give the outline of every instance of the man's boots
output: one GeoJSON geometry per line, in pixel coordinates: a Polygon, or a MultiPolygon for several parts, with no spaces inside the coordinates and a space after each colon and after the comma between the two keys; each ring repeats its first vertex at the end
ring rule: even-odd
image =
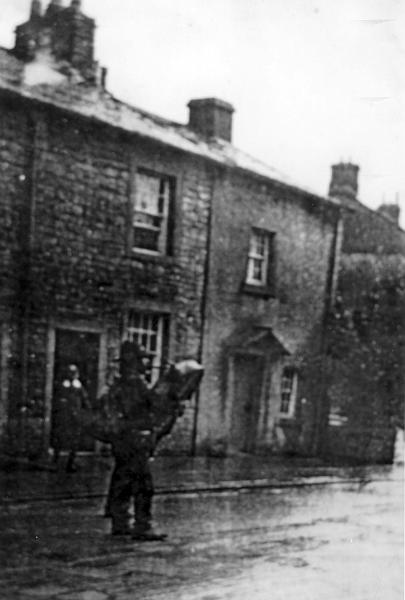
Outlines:
{"type": "Polygon", "coordinates": [[[133,533],[128,521],[119,521],[113,520],[112,525],[111,534],[114,536],[129,536],[133,533]]]}
{"type": "Polygon", "coordinates": [[[75,451],[70,451],[68,457],[65,469],[67,473],[73,473],[77,471],[77,466],[76,468],[75,461],[76,455],[75,451]]]}
{"type": "Polygon", "coordinates": [[[136,523],[132,531],[132,539],[136,541],[162,541],[167,538],[167,534],[162,533],[155,530],[153,528],[150,524],[138,524],[136,523]]]}

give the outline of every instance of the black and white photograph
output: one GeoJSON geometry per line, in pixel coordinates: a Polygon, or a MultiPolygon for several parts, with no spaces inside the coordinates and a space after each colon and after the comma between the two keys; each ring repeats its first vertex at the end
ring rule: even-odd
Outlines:
{"type": "Polygon", "coordinates": [[[404,600],[405,225],[405,0],[0,0],[0,600],[247,600],[404,600]]]}

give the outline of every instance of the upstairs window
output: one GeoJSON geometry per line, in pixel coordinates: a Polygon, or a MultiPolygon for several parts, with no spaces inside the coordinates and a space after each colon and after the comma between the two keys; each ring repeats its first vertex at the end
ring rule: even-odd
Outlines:
{"type": "Polygon", "coordinates": [[[291,367],[286,367],[283,371],[281,382],[281,398],[279,412],[281,416],[287,417],[291,417],[294,415],[296,399],[297,381],[297,374],[295,370],[291,367]]]}
{"type": "Polygon", "coordinates": [[[139,312],[131,309],[128,314],[126,328],[126,339],[135,342],[144,350],[149,354],[149,364],[150,368],[146,378],[150,384],[155,383],[158,378],[162,368],[164,360],[163,358],[166,353],[168,338],[168,319],[166,315],[139,312]]]}
{"type": "Polygon", "coordinates": [[[274,246],[274,233],[258,229],[253,229],[251,233],[248,256],[246,280],[246,285],[269,289],[273,284],[274,246]]]}
{"type": "Polygon", "coordinates": [[[133,245],[134,249],[155,254],[170,254],[170,246],[169,223],[172,209],[174,192],[174,183],[173,178],[149,173],[139,172],[136,177],[135,196],[133,210],[133,245]]]}

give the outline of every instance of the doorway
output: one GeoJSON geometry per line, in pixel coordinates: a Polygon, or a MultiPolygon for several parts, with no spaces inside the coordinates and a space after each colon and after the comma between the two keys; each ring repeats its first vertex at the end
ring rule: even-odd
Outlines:
{"type": "Polygon", "coordinates": [[[262,392],[264,376],[264,370],[265,362],[263,356],[253,355],[245,354],[247,355],[235,355],[233,359],[234,383],[234,391],[231,436],[233,447],[242,452],[253,453],[255,449],[262,392]]]}
{"type": "MultiPolygon", "coordinates": [[[[80,375],[80,379],[88,395],[90,403],[93,403],[97,395],[100,340],[100,334],[96,333],[64,329],[56,329],[55,334],[55,347],[53,380],[54,384],[53,390],[55,394],[57,388],[66,376],[66,369],[69,364],[74,364],[78,367],[80,375]]],[[[81,434],[79,440],[79,451],[93,452],[95,448],[95,444],[94,439],[85,434],[81,434]]],[[[52,432],[57,430],[64,424],[58,422],[59,415],[52,410],[51,425],[51,440],[52,438],[52,432]]]]}

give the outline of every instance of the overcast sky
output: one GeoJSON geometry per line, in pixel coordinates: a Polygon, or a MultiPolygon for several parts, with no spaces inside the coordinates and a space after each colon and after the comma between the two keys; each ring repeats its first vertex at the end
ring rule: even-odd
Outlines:
{"type": "MultiPolygon", "coordinates": [[[[399,195],[402,212],[401,224],[405,227],[405,0],[82,0],[84,12],[97,21],[96,54],[101,63],[109,68],[108,87],[114,95],[135,105],[176,121],[187,122],[186,104],[192,98],[216,96],[235,105],[234,126],[234,144],[286,173],[297,182],[321,194],[327,194],[331,163],[350,160],[360,165],[359,196],[362,202],[375,209],[382,202],[394,202],[399,195]]],[[[31,0],[1,0],[0,45],[12,47],[14,26],[27,19],[31,0]]]]}

